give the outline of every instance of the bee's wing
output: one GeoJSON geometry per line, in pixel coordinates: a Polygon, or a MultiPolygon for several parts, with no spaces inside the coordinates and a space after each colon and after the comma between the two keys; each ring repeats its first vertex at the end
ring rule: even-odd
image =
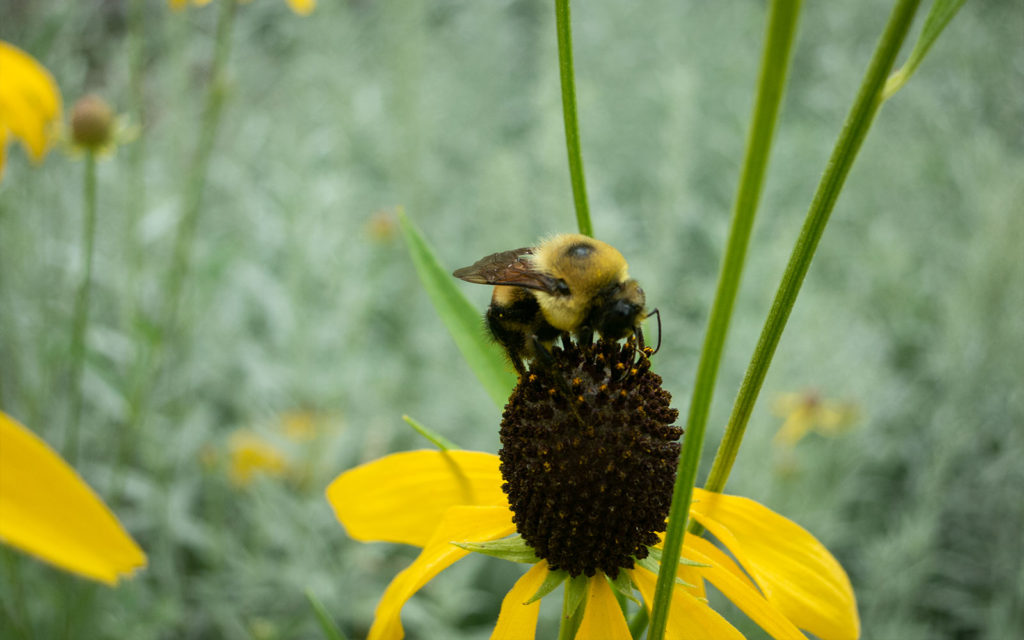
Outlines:
{"type": "Polygon", "coordinates": [[[550,291],[552,287],[551,277],[537,271],[526,257],[532,254],[533,248],[526,247],[492,254],[481,259],[472,265],[458,269],[453,272],[454,276],[469,282],[481,284],[515,286],[545,291],[550,291]]]}

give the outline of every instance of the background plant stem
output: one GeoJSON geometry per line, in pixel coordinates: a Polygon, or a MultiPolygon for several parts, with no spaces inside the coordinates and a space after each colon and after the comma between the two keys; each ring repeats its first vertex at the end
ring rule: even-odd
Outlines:
{"type": "Polygon", "coordinates": [[[569,0],[555,0],[556,21],[563,110],[569,167],[578,226],[580,233],[593,237],[593,228],[591,222],[587,197],[580,143],[576,99],[572,50],[571,19],[569,0]]]}
{"type": "Polygon", "coordinates": [[[190,272],[194,240],[198,224],[211,154],[215,141],[226,93],[225,66],[229,54],[232,28],[238,3],[234,0],[222,0],[216,30],[213,59],[210,68],[210,78],[194,157],[191,163],[185,190],[183,212],[173,244],[171,265],[165,277],[165,294],[157,320],[156,334],[148,348],[144,347],[134,378],[135,384],[130,400],[129,423],[133,431],[141,430],[141,424],[169,336],[176,328],[184,285],[190,272]]]}
{"type": "Polygon", "coordinates": [[[721,491],[724,487],[735,459],[754,405],[805,276],[845,180],[882,101],[881,92],[909,29],[919,4],[919,0],[899,0],[894,8],[865,75],[858,93],[823,175],[781,281],[739,392],[724,437],[720,444],[705,488],[711,491],[721,491]]]}
{"type": "Polygon", "coordinates": [[[71,376],[70,383],[71,405],[64,453],[66,458],[73,467],[77,461],[79,442],[79,429],[83,399],[81,384],[85,352],[85,341],[88,322],[97,211],[96,196],[96,160],[93,150],[87,150],[85,154],[83,189],[84,213],[83,246],[83,274],[77,290],[74,309],[70,355],[71,355],[71,376]]]}
{"type": "Polygon", "coordinates": [[[708,414],[721,357],[744,264],[751,231],[761,191],[780,103],[784,90],[801,4],[800,0],[774,0],[770,6],[755,105],[747,141],[745,156],[733,209],[731,227],[698,367],[687,423],[685,445],[678,468],[663,557],[652,610],[650,638],[663,637],[678,562],[705,433],[708,414]]]}

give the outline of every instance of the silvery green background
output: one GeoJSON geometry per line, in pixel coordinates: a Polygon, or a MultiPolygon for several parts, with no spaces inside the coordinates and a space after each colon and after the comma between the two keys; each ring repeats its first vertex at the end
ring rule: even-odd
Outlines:
{"type": "MultiPolygon", "coordinates": [[[[205,90],[216,8],[173,12],[160,2],[146,2],[146,52],[143,210],[128,145],[99,164],[99,224],[80,471],[102,495],[118,494],[114,507],[150,557],[150,568],[115,590],[88,585],[8,550],[0,551],[0,636],[45,638],[322,638],[304,591],[315,593],[349,637],[363,637],[384,586],[416,553],[398,545],[353,543],[334,519],[321,491],[337,472],[389,452],[426,446],[400,419],[405,412],[466,447],[496,451],[499,410],[479,387],[423,293],[389,215],[402,205],[450,269],[575,226],[564,148],[552,5],[538,0],[422,3],[323,0],[311,18],[293,16],[282,1],[259,0],[240,7],[229,64],[228,98],[212,161],[183,313],[140,433],[127,432],[127,395],[139,345],[151,335],[146,318],[158,307],[205,90]],[[230,433],[245,428],[273,437],[284,413],[315,411],[321,434],[311,447],[282,443],[302,480],[265,478],[242,490],[231,486],[224,469],[230,433]]],[[[1024,463],[1024,375],[1020,364],[1024,341],[1024,11],[1018,2],[967,2],[908,86],[883,107],[842,194],[776,356],[728,489],[762,501],[816,533],[844,564],[857,590],[865,639],[1008,639],[1024,629],[1024,463]],[[859,418],[841,437],[808,436],[785,469],[770,441],[783,420],[770,410],[778,394],[808,389],[857,406],[859,418]]],[[[596,235],[621,249],[663,320],[664,344],[655,365],[685,416],[745,140],[763,32],[763,3],[615,2],[574,2],[574,33],[583,149],[596,235]]],[[[806,3],[765,189],[709,426],[709,462],[793,241],[891,3],[806,3]]],[[[67,412],[67,359],[73,292],[81,273],[81,161],[55,150],[38,169],[12,148],[0,192],[0,406],[59,445],[67,412]]],[[[128,10],[123,3],[18,2],[0,7],[0,37],[29,51],[53,71],[68,105],[88,90],[100,92],[122,112],[130,111],[128,10]]],[[[471,557],[435,580],[404,608],[410,638],[486,638],[519,568],[471,557]]],[[[463,290],[483,311],[488,289],[466,285],[463,290]]],[[[547,606],[541,638],[553,629],[547,606]]]]}

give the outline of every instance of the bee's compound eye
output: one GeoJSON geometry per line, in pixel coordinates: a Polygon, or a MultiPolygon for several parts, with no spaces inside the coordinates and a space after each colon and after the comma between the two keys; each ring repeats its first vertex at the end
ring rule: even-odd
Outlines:
{"type": "Polygon", "coordinates": [[[558,279],[555,284],[557,294],[560,295],[566,296],[570,295],[570,289],[568,285],[564,279],[558,279]]]}

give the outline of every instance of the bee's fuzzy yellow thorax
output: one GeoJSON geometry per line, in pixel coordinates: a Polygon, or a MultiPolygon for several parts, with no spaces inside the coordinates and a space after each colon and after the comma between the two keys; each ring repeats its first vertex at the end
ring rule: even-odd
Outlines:
{"type": "Polygon", "coordinates": [[[557,329],[571,331],[579,327],[588,313],[595,294],[602,289],[628,279],[628,265],[620,252],[606,243],[580,234],[561,234],[544,241],[533,252],[532,260],[536,269],[564,281],[569,289],[569,295],[548,294],[540,291],[536,296],[548,322],[557,329]]]}

